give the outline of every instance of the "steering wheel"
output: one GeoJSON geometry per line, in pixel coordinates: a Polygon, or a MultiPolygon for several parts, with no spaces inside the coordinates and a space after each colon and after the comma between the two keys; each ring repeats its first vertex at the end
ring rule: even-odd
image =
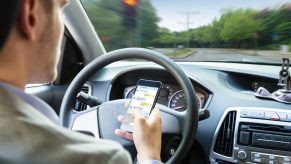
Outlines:
{"type": "Polygon", "coordinates": [[[103,138],[115,140],[122,144],[131,154],[134,159],[135,155],[135,150],[133,142],[119,137],[114,134],[114,130],[120,127],[120,123],[116,119],[118,115],[125,114],[124,104],[126,100],[118,100],[106,102],[96,107],[87,110],[83,112],[76,112],[73,108],[77,95],[81,88],[90,78],[104,67],[114,62],[126,59],[144,59],[155,63],[165,68],[176,80],[184,91],[187,105],[185,112],[178,112],[162,105],[158,105],[161,111],[162,123],[162,134],[178,134],[182,136],[182,139],[178,147],[175,151],[172,155],[166,163],[181,163],[191,148],[196,135],[198,120],[198,105],[195,98],[195,91],[188,77],[178,65],[172,60],[160,53],[155,51],[141,48],[126,48],[110,52],[97,58],[87,65],[73,80],[69,86],[64,96],[61,107],[60,112],[61,125],[73,130],[86,131],[94,135],[98,138],[103,138]]]}

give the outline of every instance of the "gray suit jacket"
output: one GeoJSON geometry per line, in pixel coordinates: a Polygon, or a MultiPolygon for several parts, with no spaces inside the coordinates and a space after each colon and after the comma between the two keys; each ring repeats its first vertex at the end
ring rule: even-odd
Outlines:
{"type": "Polygon", "coordinates": [[[55,164],[63,164],[68,163],[73,164],[86,163],[112,164],[116,163],[120,164],[131,163],[131,159],[129,153],[123,149],[121,145],[112,141],[106,140],[98,140],[63,128],[56,125],[31,106],[22,101],[20,98],[16,97],[9,93],[4,89],[0,87],[0,163],[19,163],[40,164],[44,163],[55,164]]]}

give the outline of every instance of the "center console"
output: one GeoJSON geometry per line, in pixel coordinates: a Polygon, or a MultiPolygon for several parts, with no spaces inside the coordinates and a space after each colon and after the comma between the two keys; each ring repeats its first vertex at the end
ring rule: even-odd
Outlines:
{"type": "Polygon", "coordinates": [[[279,109],[271,108],[243,107],[232,107],[227,109],[226,109],[218,125],[212,142],[212,146],[210,156],[210,163],[253,163],[276,164],[291,164],[291,111],[279,109]]]}

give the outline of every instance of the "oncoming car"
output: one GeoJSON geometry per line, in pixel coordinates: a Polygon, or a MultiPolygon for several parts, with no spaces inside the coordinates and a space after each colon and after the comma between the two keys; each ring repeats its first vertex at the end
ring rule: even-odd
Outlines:
{"type": "Polygon", "coordinates": [[[47,84],[28,85],[25,89],[27,93],[37,96],[49,104],[59,116],[63,127],[89,135],[98,139],[109,139],[119,142],[130,154],[134,162],[137,153],[132,142],[114,135],[114,129],[119,128],[120,124],[117,120],[118,115],[124,114],[123,104],[134,97],[137,81],[143,79],[159,81],[163,83],[158,96],[157,102],[162,114],[162,141],[161,158],[163,162],[192,163],[291,163],[291,79],[289,71],[291,52],[291,1],[287,0],[241,1],[221,0],[198,1],[190,0],[179,1],[145,0],[70,0],[63,11],[62,16],[65,27],[61,49],[61,55],[58,66],[58,77],[53,83],[47,84]]]}

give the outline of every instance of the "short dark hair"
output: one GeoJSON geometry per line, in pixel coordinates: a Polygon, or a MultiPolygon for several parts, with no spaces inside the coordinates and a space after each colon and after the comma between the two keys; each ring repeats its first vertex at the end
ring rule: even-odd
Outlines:
{"type": "Polygon", "coordinates": [[[5,43],[10,33],[12,26],[14,23],[17,17],[19,9],[21,2],[21,0],[6,0],[5,2],[4,0],[0,6],[0,50],[1,50],[5,43]]]}
{"type": "MultiPolygon", "coordinates": [[[[19,9],[22,1],[20,0],[4,0],[0,6],[0,52],[3,47],[10,33],[12,26],[15,22],[18,15],[19,9]]],[[[43,5],[45,11],[49,13],[51,12],[53,8],[53,4],[52,0],[40,0],[43,5]]]]}

